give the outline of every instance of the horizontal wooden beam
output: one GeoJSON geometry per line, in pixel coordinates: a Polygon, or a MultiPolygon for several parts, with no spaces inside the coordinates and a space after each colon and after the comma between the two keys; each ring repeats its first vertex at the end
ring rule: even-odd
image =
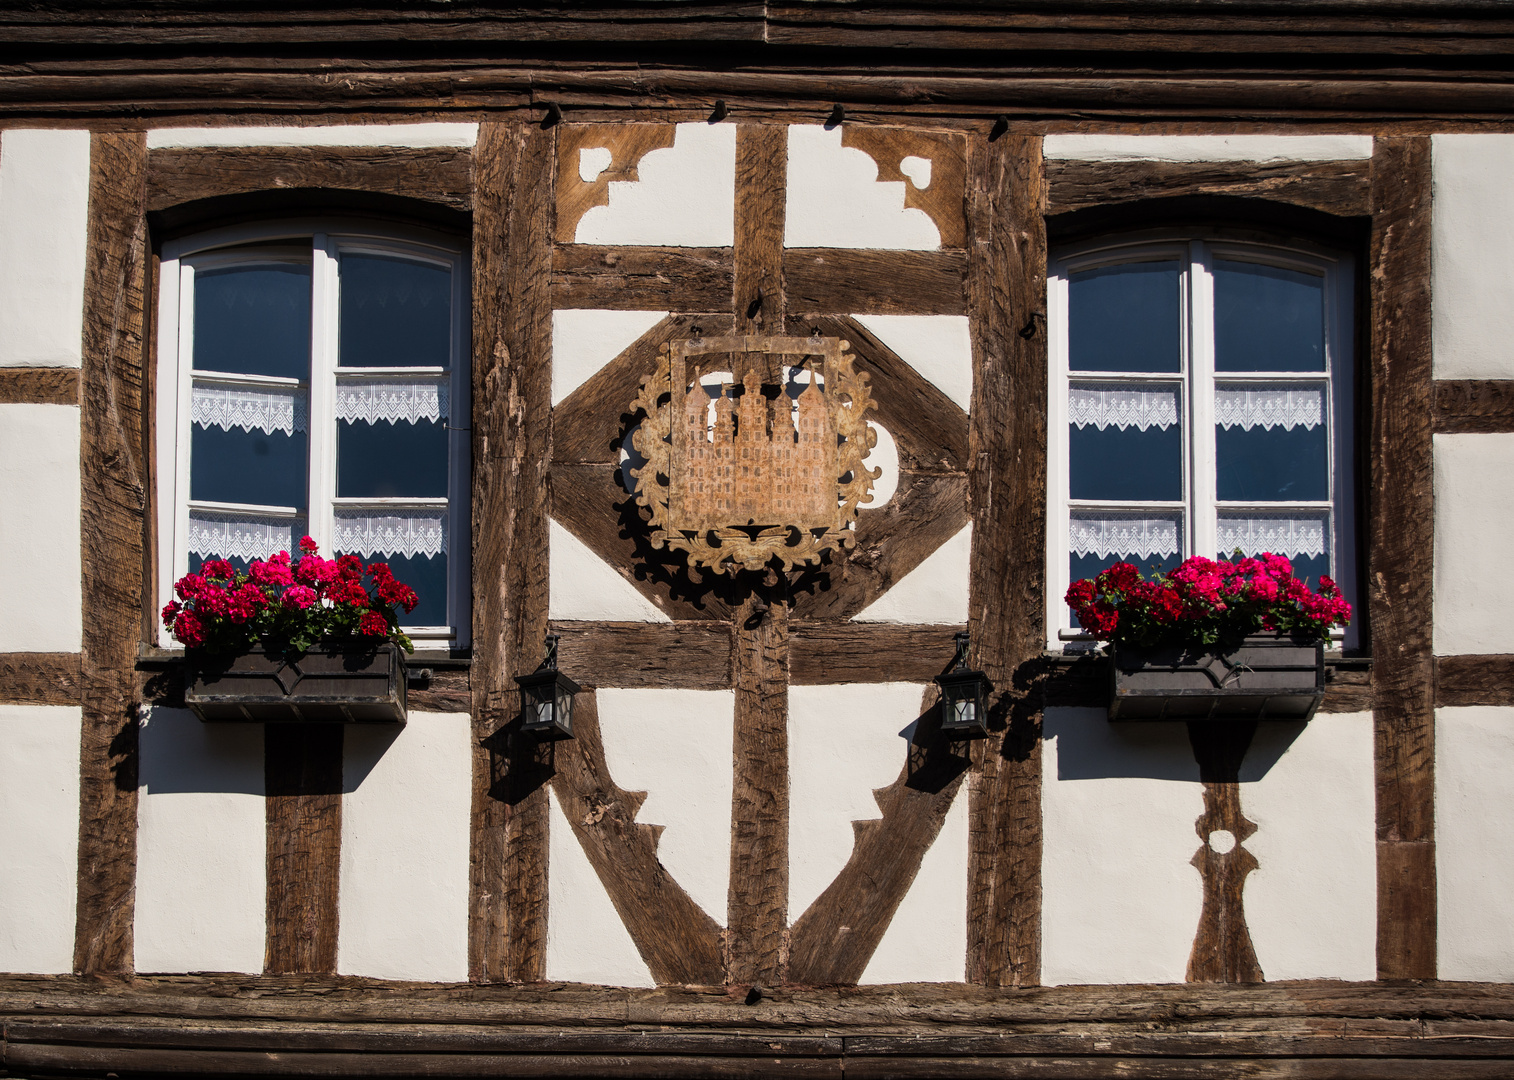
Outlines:
{"type": "Polygon", "coordinates": [[[78,405],[80,374],[78,368],[52,368],[0,367],[0,404],[41,404],[78,405]]]}
{"type": "Polygon", "coordinates": [[[0,653],[0,704],[55,705],[79,705],[81,701],[81,679],[82,657],[80,653],[0,653]]]}
{"type": "Polygon", "coordinates": [[[1499,433],[1514,432],[1514,380],[1439,380],[1434,383],[1434,431],[1439,434],[1482,433],[1499,433]]]}
{"type": "Polygon", "coordinates": [[[555,308],[584,308],[686,312],[727,310],[732,304],[734,274],[731,248],[691,248],[562,244],[553,249],[552,301],[555,308]]]}
{"type": "Polygon", "coordinates": [[[1456,706],[1514,706],[1514,654],[1440,656],[1435,658],[1435,703],[1437,707],[1456,706]]]}
{"type": "MultiPolygon", "coordinates": [[[[967,254],[961,250],[917,251],[786,248],[783,261],[788,310],[840,314],[966,315],[967,254]]],[[[795,327],[795,332],[808,332],[808,327],[795,327]]]]}
{"type": "Polygon", "coordinates": [[[904,625],[880,623],[795,620],[791,622],[790,681],[796,685],[893,682],[928,682],[950,666],[954,656],[954,634],[965,630],[965,625],[904,625]]]}
{"type": "Polygon", "coordinates": [[[1109,162],[1050,160],[1045,165],[1049,189],[1049,212],[1057,213],[1140,200],[1189,196],[1228,196],[1265,199],[1311,209],[1338,216],[1360,216],[1368,213],[1370,204],[1370,160],[1310,162],[1183,162],[1129,161],[1109,162]]]}
{"type": "Polygon", "coordinates": [[[559,667],[587,687],[639,688],[728,689],[733,686],[731,663],[731,627],[725,622],[685,621],[665,623],[589,622],[553,620],[552,631],[560,636],[559,667]]]}

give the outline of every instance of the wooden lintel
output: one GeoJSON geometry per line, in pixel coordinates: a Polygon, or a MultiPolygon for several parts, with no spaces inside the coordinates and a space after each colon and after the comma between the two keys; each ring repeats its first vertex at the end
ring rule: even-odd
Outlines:
{"type": "Polygon", "coordinates": [[[1479,380],[1437,380],[1434,384],[1434,431],[1438,434],[1482,434],[1514,432],[1514,380],[1483,379],[1479,380]]]}
{"type": "Polygon", "coordinates": [[[0,367],[0,404],[36,404],[79,405],[80,370],[76,368],[44,368],[0,367]]]}
{"type": "Polygon", "coordinates": [[[82,684],[81,678],[82,656],[78,653],[2,653],[0,657],[0,704],[57,705],[80,705],[82,684]]]}
{"type": "Polygon", "coordinates": [[[1317,162],[1179,162],[1133,161],[1106,162],[1053,160],[1046,162],[1049,210],[1053,214],[1126,202],[1184,196],[1227,196],[1261,199],[1297,206],[1343,217],[1365,216],[1370,208],[1370,160],[1354,160],[1317,162]]]}
{"type": "Polygon", "coordinates": [[[928,682],[949,667],[954,655],[954,634],[966,628],[961,625],[905,625],[882,623],[794,620],[791,624],[792,641],[790,676],[792,684],[803,685],[891,682],[928,682]]]}
{"type": "MultiPolygon", "coordinates": [[[[839,314],[967,315],[966,279],[968,264],[967,253],[961,250],[915,251],[790,248],[783,252],[783,264],[790,310],[839,314]]],[[[808,327],[798,327],[795,332],[808,332],[808,327]]]]}
{"type": "Polygon", "coordinates": [[[732,249],[561,244],[554,249],[552,279],[552,306],[562,309],[585,308],[681,312],[726,311],[731,307],[734,276],[732,249]]]}
{"type": "Polygon", "coordinates": [[[726,622],[684,621],[669,623],[583,622],[553,620],[552,631],[560,636],[559,666],[585,687],[643,688],[728,689],[733,685],[731,662],[731,626],[726,622]]]}

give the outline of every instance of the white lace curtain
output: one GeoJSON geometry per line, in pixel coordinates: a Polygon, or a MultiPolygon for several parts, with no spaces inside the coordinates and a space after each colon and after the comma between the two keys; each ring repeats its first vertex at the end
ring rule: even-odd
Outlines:
{"type": "Polygon", "coordinates": [[[192,510],[189,519],[189,552],[204,559],[216,557],[241,560],[266,559],[280,551],[296,552],[298,539],[305,534],[304,520],[268,515],[218,513],[192,510]]]}
{"type": "Polygon", "coordinates": [[[256,429],[268,434],[279,431],[289,435],[308,430],[308,397],[305,388],[261,388],[204,384],[195,384],[191,394],[191,416],[193,423],[202,428],[216,427],[228,431],[235,427],[249,433],[256,429]]]}
{"type": "Polygon", "coordinates": [[[1093,426],[1100,430],[1113,426],[1122,430],[1133,426],[1144,432],[1152,427],[1166,429],[1178,422],[1178,393],[1176,388],[1108,389],[1071,386],[1068,399],[1070,423],[1077,427],[1093,426]]]}
{"type": "Polygon", "coordinates": [[[420,555],[432,557],[445,553],[447,545],[447,524],[445,510],[392,513],[357,511],[338,511],[335,518],[335,550],[342,553],[357,553],[370,560],[377,555],[414,557],[420,555]]]}
{"type": "Polygon", "coordinates": [[[1070,519],[1071,549],[1079,556],[1093,555],[1103,559],[1113,556],[1134,556],[1145,560],[1153,556],[1171,556],[1179,553],[1179,518],[1127,515],[1075,516],[1070,519]]]}
{"type": "Polygon", "coordinates": [[[1324,417],[1324,390],[1319,387],[1262,387],[1241,389],[1220,387],[1216,390],[1215,407],[1216,424],[1223,428],[1237,427],[1248,431],[1255,427],[1266,429],[1277,427],[1290,431],[1297,427],[1312,429],[1320,425],[1324,417]]]}
{"type": "Polygon", "coordinates": [[[1319,557],[1327,552],[1327,522],[1323,517],[1305,518],[1269,516],[1221,517],[1218,522],[1217,549],[1223,558],[1237,549],[1253,554],[1268,552],[1294,558],[1301,556],[1319,557]]]}
{"type": "Polygon", "coordinates": [[[336,392],[336,415],[339,420],[375,424],[381,421],[393,424],[403,421],[413,424],[425,419],[433,422],[446,419],[449,414],[449,388],[445,382],[394,382],[365,380],[361,382],[338,381],[336,392]]]}

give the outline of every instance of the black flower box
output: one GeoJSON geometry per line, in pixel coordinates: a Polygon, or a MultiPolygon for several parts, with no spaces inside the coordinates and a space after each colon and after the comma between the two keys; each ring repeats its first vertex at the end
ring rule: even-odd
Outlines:
{"type": "Polygon", "coordinates": [[[1257,635],[1226,646],[1110,647],[1111,692],[1108,709],[1108,720],[1310,720],[1324,697],[1324,642],[1305,641],[1282,635],[1257,635]]]}
{"type": "Polygon", "coordinates": [[[317,648],[305,653],[270,653],[258,648],[236,655],[217,655],[194,649],[186,650],[186,706],[205,722],[406,723],[406,657],[398,645],[387,643],[379,646],[317,648]]]}

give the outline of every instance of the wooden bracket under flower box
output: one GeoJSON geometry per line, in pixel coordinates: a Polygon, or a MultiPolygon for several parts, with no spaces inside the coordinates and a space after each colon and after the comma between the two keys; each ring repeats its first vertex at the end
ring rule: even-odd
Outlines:
{"type": "Polygon", "coordinates": [[[1249,636],[1231,647],[1181,646],[1148,648],[1110,645],[1111,692],[1108,710],[1109,720],[1310,720],[1324,696],[1324,644],[1275,635],[1249,636]]]}
{"type": "Polygon", "coordinates": [[[392,642],[375,648],[318,649],[302,654],[268,654],[262,648],[231,656],[209,654],[193,649],[186,651],[186,705],[204,722],[281,722],[406,723],[406,676],[404,652],[392,642]]]}

